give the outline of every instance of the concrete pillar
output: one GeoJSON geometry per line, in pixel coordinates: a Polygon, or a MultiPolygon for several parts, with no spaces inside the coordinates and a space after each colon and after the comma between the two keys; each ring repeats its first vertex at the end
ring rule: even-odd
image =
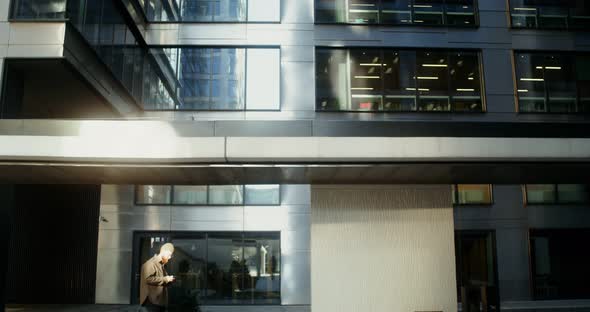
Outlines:
{"type": "Polygon", "coordinates": [[[444,185],[398,186],[354,185],[350,186],[312,186],[312,197],[311,204],[312,214],[311,233],[312,311],[338,311],[345,312],[368,311],[379,312],[402,311],[457,311],[453,212],[450,186],[444,185]]]}

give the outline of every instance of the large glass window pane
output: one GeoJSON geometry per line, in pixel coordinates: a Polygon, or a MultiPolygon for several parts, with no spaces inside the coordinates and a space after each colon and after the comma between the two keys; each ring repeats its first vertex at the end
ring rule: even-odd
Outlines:
{"type": "Polygon", "coordinates": [[[545,103],[545,95],[546,91],[545,87],[544,70],[544,56],[539,54],[515,53],[517,89],[519,104],[519,112],[543,112],[547,111],[545,103]]]}
{"type": "Polygon", "coordinates": [[[181,20],[187,22],[213,22],[217,21],[226,22],[232,21],[233,22],[246,21],[246,0],[183,0],[181,7],[181,20]]]}
{"type": "Polygon", "coordinates": [[[280,237],[276,234],[263,233],[259,234],[251,233],[246,233],[244,240],[244,260],[246,268],[246,272],[244,280],[244,287],[242,297],[246,303],[253,304],[280,304],[280,283],[281,279],[280,246],[280,237]]]}
{"type": "Polygon", "coordinates": [[[383,65],[381,51],[377,49],[355,49],[350,51],[351,93],[351,110],[356,111],[375,111],[381,109],[382,93],[382,73],[383,65]]]}
{"type": "Polygon", "coordinates": [[[590,275],[590,249],[583,247],[584,243],[590,240],[590,229],[532,229],[530,233],[531,268],[532,272],[534,296],[536,300],[590,299],[590,294],[586,278],[590,275]]]}
{"type": "Polygon", "coordinates": [[[346,0],[315,0],[315,21],[321,23],[347,23],[347,13],[346,0]]]}
{"type": "Polygon", "coordinates": [[[209,188],[209,204],[216,205],[239,205],[243,204],[243,185],[210,185],[209,188]]]}
{"type": "Polygon", "coordinates": [[[536,28],[538,24],[538,10],[534,1],[526,0],[510,0],[511,12],[512,26],[519,28],[536,28]]]}
{"type": "Polygon", "coordinates": [[[166,266],[167,272],[175,277],[176,281],[168,287],[168,296],[169,308],[174,311],[195,311],[196,307],[203,302],[201,298],[205,295],[205,290],[207,271],[207,243],[205,234],[193,233],[188,233],[184,234],[174,234],[171,243],[175,246],[175,251],[172,259],[166,266]]]}
{"type": "Polygon", "coordinates": [[[12,18],[19,19],[65,19],[66,15],[66,0],[13,0],[12,5],[12,18]]]}
{"type": "Polygon", "coordinates": [[[412,15],[411,0],[382,0],[381,5],[381,11],[380,22],[383,24],[412,24],[412,15]]]}
{"type": "Polygon", "coordinates": [[[280,205],[280,185],[245,185],[245,205],[280,205]]]}
{"type": "Polygon", "coordinates": [[[555,203],[557,200],[556,193],[556,189],[555,185],[551,184],[526,184],[527,202],[529,204],[534,204],[555,203]]]}
{"type": "Polygon", "coordinates": [[[173,190],[174,195],[173,198],[174,204],[197,205],[207,205],[207,194],[208,190],[207,186],[190,186],[174,185],[173,190]]]}
{"type": "Polygon", "coordinates": [[[570,9],[570,21],[569,23],[571,28],[576,29],[582,30],[586,30],[590,29],[590,6],[587,0],[569,0],[573,3],[570,9]]]}
{"type": "Polygon", "coordinates": [[[408,50],[386,50],[384,53],[383,71],[384,83],[384,98],[383,111],[416,111],[416,96],[417,92],[416,85],[416,52],[408,50]]]}
{"type": "Polygon", "coordinates": [[[589,202],[589,190],[586,185],[574,184],[557,184],[557,190],[558,194],[557,196],[560,203],[585,203],[589,202]]]}
{"type": "Polygon", "coordinates": [[[455,204],[492,204],[492,194],[491,185],[485,184],[476,184],[472,185],[464,184],[455,185],[456,187],[454,196],[455,204]]]}
{"type": "Polygon", "coordinates": [[[450,111],[449,80],[448,52],[425,51],[421,51],[417,53],[417,75],[419,99],[418,109],[421,111],[450,111]]]}
{"type": "Polygon", "coordinates": [[[136,202],[139,204],[170,204],[171,198],[171,186],[167,185],[141,185],[136,187],[136,202]]]}
{"type": "Polygon", "coordinates": [[[243,257],[243,243],[241,233],[229,233],[227,234],[219,233],[209,234],[207,242],[207,287],[205,295],[208,304],[218,304],[239,303],[243,296],[244,282],[244,274],[247,270],[243,257]]]}
{"type": "Polygon", "coordinates": [[[450,53],[450,73],[451,95],[453,111],[464,111],[479,112],[483,111],[483,103],[481,93],[481,82],[479,66],[479,58],[477,53],[471,52],[460,52],[458,53],[450,53]]]}
{"type": "Polygon", "coordinates": [[[577,56],[576,59],[576,63],[575,67],[577,84],[578,95],[579,99],[578,106],[578,111],[587,113],[590,112],[590,56],[577,56]]]}
{"type": "Polygon", "coordinates": [[[349,23],[373,24],[379,22],[379,0],[349,0],[348,15],[348,19],[349,23]]]}
{"type": "Polygon", "coordinates": [[[319,110],[349,110],[348,92],[349,86],[348,61],[348,50],[342,49],[322,49],[318,48],[316,52],[316,108],[319,110]]]}
{"type": "Polygon", "coordinates": [[[547,55],[542,65],[535,68],[544,72],[545,83],[548,94],[548,108],[549,112],[567,113],[576,111],[576,91],[575,72],[573,66],[575,61],[573,56],[569,55],[547,55]]]}
{"type": "Polygon", "coordinates": [[[446,24],[450,25],[463,26],[471,26],[476,25],[474,0],[445,0],[446,12],[446,24]]]}
{"type": "Polygon", "coordinates": [[[444,24],[444,0],[414,0],[414,16],[413,23],[420,25],[440,25],[444,24]]]}

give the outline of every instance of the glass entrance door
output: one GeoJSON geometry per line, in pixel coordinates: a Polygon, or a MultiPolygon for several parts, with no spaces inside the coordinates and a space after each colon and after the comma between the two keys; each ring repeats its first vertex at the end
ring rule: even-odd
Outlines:
{"type": "Polygon", "coordinates": [[[484,312],[499,311],[499,294],[498,289],[495,238],[495,231],[456,231],[455,236],[456,264],[458,294],[458,298],[463,312],[483,311],[484,312]]]}

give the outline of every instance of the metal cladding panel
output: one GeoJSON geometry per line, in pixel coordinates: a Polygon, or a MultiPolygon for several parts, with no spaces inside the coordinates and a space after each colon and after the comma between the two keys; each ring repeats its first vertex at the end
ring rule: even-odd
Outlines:
{"type": "Polygon", "coordinates": [[[94,303],[96,279],[99,211],[100,201],[100,185],[15,185],[15,202],[11,240],[9,250],[10,254],[7,281],[7,302],[20,303],[94,303]]]}

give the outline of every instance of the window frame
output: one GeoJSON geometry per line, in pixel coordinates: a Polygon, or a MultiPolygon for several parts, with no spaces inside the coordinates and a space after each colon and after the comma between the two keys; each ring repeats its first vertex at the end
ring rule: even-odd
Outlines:
{"type": "MultiPolygon", "coordinates": [[[[256,204],[252,205],[246,204],[246,184],[224,184],[217,186],[222,186],[237,185],[241,186],[242,194],[242,199],[241,204],[210,204],[210,185],[193,185],[196,186],[207,186],[207,203],[203,204],[182,204],[174,202],[174,189],[176,185],[163,185],[166,186],[170,186],[170,203],[157,203],[159,204],[143,203],[139,202],[138,189],[145,185],[134,185],[134,206],[164,206],[193,207],[229,207],[262,206],[266,207],[281,206],[282,200],[282,184],[274,184],[278,186],[278,193],[279,195],[277,204],[272,203],[268,204],[256,204]]],[[[189,185],[177,185],[180,186],[191,186],[189,185]]]]}
{"type": "MultiPolygon", "coordinates": [[[[522,50],[512,50],[512,67],[515,104],[516,113],[524,115],[554,115],[577,116],[585,116],[590,115],[590,110],[586,112],[582,111],[570,112],[556,112],[548,111],[548,105],[545,112],[530,112],[521,110],[520,99],[518,92],[519,88],[518,86],[517,59],[518,55],[522,54],[535,55],[533,54],[541,55],[558,54],[556,55],[572,56],[576,62],[578,57],[583,56],[590,57],[590,52],[574,51],[544,50],[536,50],[524,49],[522,50]]],[[[576,90],[576,104],[579,109],[580,97],[578,86],[578,79],[575,80],[576,90]]],[[[544,91],[545,104],[548,104],[547,99],[548,99],[548,91],[545,86],[544,91]]],[[[574,79],[577,75],[577,68],[573,63],[574,79]]]]}
{"type": "MultiPolygon", "coordinates": [[[[533,28],[529,27],[519,27],[514,25],[512,15],[512,5],[511,0],[506,0],[508,22],[508,28],[511,30],[521,30],[548,31],[571,32],[587,32],[587,30],[576,28],[572,28],[568,25],[569,26],[565,28],[551,27],[537,27],[539,26],[533,28]]],[[[568,14],[568,21],[572,18],[568,12],[568,14]]],[[[537,11],[537,18],[539,17],[538,10],[537,11]]]]}
{"type": "MultiPolygon", "coordinates": [[[[386,23],[362,23],[340,22],[325,22],[317,21],[316,16],[317,4],[318,0],[314,0],[313,3],[314,21],[314,25],[345,25],[352,26],[350,25],[361,26],[376,26],[399,27],[409,27],[440,28],[449,27],[447,28],[466,29],[475,29],[480,27],[479,0],[473,0],[474,16],[475,23],[472,25],[451,25],[444,23],[440,25],[434,25],[414,23],[414,22],[406,24],[386,23]]],[[[447,13],[446,11],[446,7],[443,7],[443,20],[447,21],[446,20],[447,13]]],[[[378,18],[381,14],[381,1],[383,0],[378,0],[379,4],[379,9],[378,18]]],[[[414,11],[414,5],[411,8],[411,14],[413,17],[414,11]]],[[[414,1],[416,0],[409,0],[414,1]]]]}
{"type": "Polygon", "coordinates": [[[454,191],[452,191],[452,194],[454,194],[453,199],[452,197],[453,202],[453,206],[463,207],[486,206],[491,206],[495,204],[494,197],[493,184],[479,184],[482,185],[487,185],[490,195],[490,202],[488,203],[459,203],[459,198],[458,185],[460,184],[452,184],[451,186],[454,191]]]}
{"type": "Polygon", "coordinates": [[[524,206],[578,206],[582,206],[590,204],[590,185],[582,184],[578,184],[585,186],[588,191],[588,196],[585,201],[575,202],[561,202],[559,199],[559,193],[558,184],[549,184],[553,186],[553,191],[555,195],[555,200],[551,202],[529,202],[529,198],[528,185],[530,184],[523,184],[522,186],[524,202],[524,206]]]}
{"type": "MultiPolygon", "coordinates": [[[[228,302],[222,303],[208,303],[200,297],[199,301],[205,301],[205,305],[210,306],[281,306],[283,297],[282,289],[283,277],[283,256],[282,231],[192,231],[188,230],[176,231],[166,231],[134,230],[132,233],[132,256],[130,293],[132,294],[131,302],[135,303],[139,296],[133,296],[135,291],[139,292],[139,285],[136,285],[136,273],[138,273],[142,265],[140,257],[141,251],[137,247],[141,247],[140,243],[142,238],[158,235],[167,238],[167,242],[172,242],[175,237],[186,238],[186,237],[202,235],[205,241],[205,258],[206,268],[209,261],[209,235],[227,235],[229,236],[239,234],[241,238],[242,258],[244,258],[244,240],[248,235],[252,236],[258,235],[262,236],[267,235],[277,240],[279,245],[280,265],[279,296],[278,303],[243,303],[245,302],[235,303],[228,302]]],[[[208,287],[207,274],[204,277],[205,280],[204,289],[208,287]]]]}
{"type": "MultiPolygon", "coordinates": [[[[359,114],[409,114],[454,114],[477,115],[487,113],[487,104],[482,49],[472,48],[463,49],[445,48],[402,47],[354,46],[350,46],[338,47],[321,45],[314,47],[314,77],[315,81],[314,90],[314,103],[315,113],[329,113],[348,114],[352,113],[359,114]],[[448,54],[447,59],[450,57],[450,53],[477,53],[480,87],[480,94],[482,106],[481,111],[459,111],[453,110],[453,102],[449,104],[451,109],[448,111],[423,111],[419,110],[419,88],[415,87],[416,103],[416,110],[412,111],[369,110],[348,110],[318,109],[317,100],[317,50],[341,50],[348,51],[347,57],[350,61],[350,50],[361,50],[378,50],[381,55],[381,59],[383,59],[384,52],[388,50],[407,51],[411,51],[418,52],[423,51],[444,52],[448,54]]],[[[448,96],[451,97],[451,80],[449,75],[448,80],[448,96]]],[[[346,100],[350,101],[351,93],[351,85],[349,82],[347,92],[349,98],[346,100]]],[[[350,82],[350,66],[348,66],[349,75],[348,79],[350,82]]],[[[384,80],[381,76],[381,83],[383,86],[384,80]]],[[[384,92],[381,96],[384,97],[384,92]]]]}

